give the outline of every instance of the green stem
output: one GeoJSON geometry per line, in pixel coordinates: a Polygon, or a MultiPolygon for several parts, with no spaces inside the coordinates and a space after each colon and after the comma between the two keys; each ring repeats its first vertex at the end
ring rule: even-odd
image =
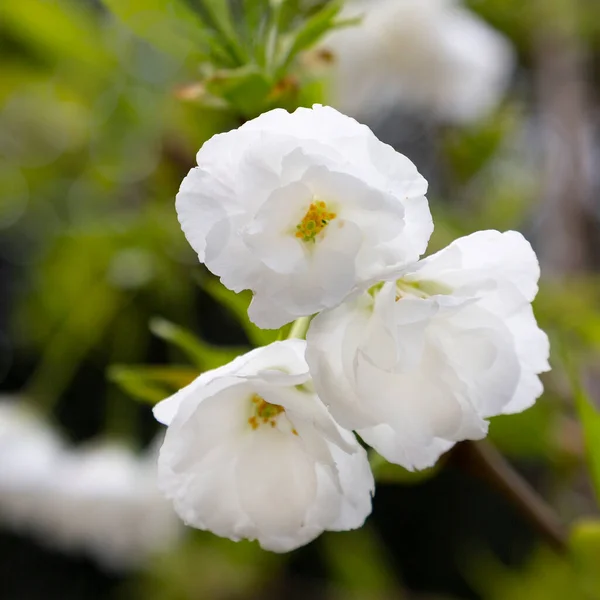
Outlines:
{"type": "Polygon", "coordinates": [[[305,339],[310,323],[312,317],[308,316],[306,317],[302,317],[298,319],[293,323],[290,331],[288,335],[288,339],[305,339]]]}

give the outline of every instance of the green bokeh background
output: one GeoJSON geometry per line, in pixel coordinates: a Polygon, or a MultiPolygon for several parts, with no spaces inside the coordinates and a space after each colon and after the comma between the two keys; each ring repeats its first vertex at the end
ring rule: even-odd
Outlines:
{"type": "MultiPolygon", "coordinates": [[[[100,435],[115,436],[143,449],[157,431],[149,406],[204,370],[222,364],[246,348],[271,342],[278,333],[258,330],[245,317],[249,296],[229,293],[200,265],[181,233],[174,210],[174,195],[203,141],[275,106],[293,107],[328,101],[327,65],[314,69],[294,51],[307,51],[334,22],[338,3],[287,1],[280,25],[283,60],[269,58],[264,17],[271,5],[265,0],[195,2],[219,10],[233,8],[232,28],[223,34],[191,1],[141,0],[0,0],[0,390],[25,395],[59,425],[74,445],[100,435]]],[[[431,158],[423,169],[431,184],[430,199],[436,227],[430,252],[475,229],[521,229],[539,251],[544,270],[535,313],[553,341],[552,372],[544,377],[545,395],[524,414],[492,419],[490,439],[558,513],[570,531],[569,553],[557,555],[502,496],[448,461],[427,472],[416,475],[382,464],[373,515],[361,531],[324,535],[307,547],[284,557],[266,553],[251,543],[234,543],[192,530],[175,552],[157,557],[141,570],[114,575],[83,558],[52,551],[6,530],[0,533],[0,597],[7,600],[124,598],[162,600],[273,598],[375,599],[591,600],[600,598],[600,526],[597,497],[600,484],[600,398],[598,390],[598,351],[600,347],[600,234],[600,185],[595,179],[600,153],[600,3],[582,0],[470,0],[469,6],[512,39],[520,61],[510,92],[492,116],[464,128],[420,120],[419,148],[431,158]],[[539,134],[549,121],[567,129],[576,122],[588,138],[578,158],[566,135],[562,147],[574,184],[556,184],[558,203],[550,204],[547,167],[548,140],[539,134]],[[570,240],[562,263],[546,262],[545,246],[555,235],[570,240]],[[552,99],[570,91],[586,99],[563,110],[552,99]],[[566,63],[559,77],[548,77],[549,67],[566,63]],[[575,184],[584,184],[584,203],[575,184]],[[584,248],[572,257],[568,248],[584,248]]],[[[412,144],[400,145],[389,127],[375,132],[410,157],[412,144]]],[[[400,130],[411,118],[403,114],[394,120],[400,130]]]]}

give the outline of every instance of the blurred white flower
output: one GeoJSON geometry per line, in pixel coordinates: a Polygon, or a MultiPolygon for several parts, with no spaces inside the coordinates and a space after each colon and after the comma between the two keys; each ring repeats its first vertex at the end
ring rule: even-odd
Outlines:
{"type": "Polygon", "coordinates": [[[54,472],[62,454],[62,444],[57,434],[32,411],[21,399],[3,396],[0,400],[0,519],[15,528],[27,527],[33,514],[37,514],[48,500],[48,490],[52,482],[54,472]]]}
{"type": "Polygon", "coordinates": [[[425,249],[433,227],[426,197],[427,183],[410,160],[376,138],[369,128],[331,108],[315,105],[312,109],[300,108],[291,114],[281,109],[270,111],[230,132],[217,135],[203,145],[197,156],[198,167],[191,170],[181,185],[176,204],[183,231],[202,262],[231,290],[251,289],[255,295],[249,310],[250,319],[260,327],[277,328],[297,318],[337,305],[358,286],[377,276],[382,269],[416,260],[425,249]]]}
{"type": "Polygon", "coordinates": [[[119,570],[137,566],[154,553],[166,550],[177,541],[183,529],[170,504],[158,490],[156,471],[157,448],[140,457],[124,446],[109,441],[81,449],[68,449],[53,428],[28,407],[23,401],[0,397],[0,520],[5,526],[33,536],[46,545],[89,555],[105,566],[119,570]]]}
{"type": "Polygon", "coordinates": [[[152,451],[149,456],[138,456],[125,446],[116,442],[107,441],[75,450],[66,455],[54,474],[54,482],[47,499],[49,505],[40,523],[40,528],[45,531],[54,545],[89,554],[106,567],[117,569],[136,567],[153,554],[168,550],[180,538],[180,524],[171,506],[157,489],[156,453],[152,451]]]}
{"type": "Polygon", "coordinates": [[[345,17],[364,16],[360,25],[335,31],[323,44],[334,56],[334,104],[348,114],[369,118],[377,115],[381,109],[392,108],[397,105],[430,113],[443,120],[465,122],[483,117],[497,105],[506,89],[515,63],[514,53],[507,39],[455,0],[352,0],[347,3],[345,17]]]}
{"type": "Polygon", "coordinates": [[[235,540],[256,539],[263,548],[278,552],[289,551],[309,542],[325,530],[345,530],[360,527],[370,512],[374,482],[365,452],[351,433],[340,428],[311,389],[308,368],[304,359],[305,341],[288,340],[257,349],[216,370],[205,373],[191,384],[154,408],[155,417],[169,427],[159,457],[159,486],[173,501],[176,511],[187,524],[235,540]]]}
{"type": "Polygon", "coordinates": [[[344,427],[357,430],[360,436],[388,460],[410,469],[430,466],[458,440],[483,438],[487,432],[487,418],[498,414],[520,412],[532,405],[543,389],[537,374],[548,370],[549,345],[547,336],[537,327],[531,304],[537,292],[539,265],[530,244],[517,232],[482,231],[457,240],[440,252],[397,274],[394,279],[335,309],[320,314],[312,321],[307,337],[307,358],[316,389],[336,420],[344,427]]]}

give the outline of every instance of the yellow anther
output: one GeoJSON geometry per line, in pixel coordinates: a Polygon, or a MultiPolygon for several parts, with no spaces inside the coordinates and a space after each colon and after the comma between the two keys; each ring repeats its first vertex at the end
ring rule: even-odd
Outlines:
{"type": "Polygon", "coordinates": [[[276,425],[277,418],[281,413],[285,412],[283,407],[266,402],[263,398],[256,394],[254,394],[251,399],[251,400],[254,405],[254,413],[248,420],[248,422],[255,431],[262,424],[270,424],[273,429],[276,425]]]}
{"type": "Polygon", "coordinates": [[[311,203],[306,213],[299,224],[296,227],[295,237],[305,242],[314,242],[317,235],[326,228],[330,221],[336,218],[336,213],[328,210],[327,203],[321,200],[311,203]]]}

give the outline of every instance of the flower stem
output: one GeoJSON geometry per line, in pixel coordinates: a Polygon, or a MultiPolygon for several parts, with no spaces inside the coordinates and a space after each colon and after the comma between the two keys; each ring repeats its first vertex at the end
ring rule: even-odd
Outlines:
{"type": "Polygon", "coordinates": [[[561,553],[566,553],[568,544],[566,532],[558,516],[553,509],[513,468],[495,448],[488,442],[473,442],[467,441],[457,445],[451,453],[450,460],[471,474],[484,480],[504,495],[535,528],[544,539],[556,550],[561,553]]]}
{"type": "Polygon", "coordinates": [[[310,316],[298,318],[293,324],[288,335],[288,339],[298,338],[299,339],[305,339],[311,320],[310,316]]]}

